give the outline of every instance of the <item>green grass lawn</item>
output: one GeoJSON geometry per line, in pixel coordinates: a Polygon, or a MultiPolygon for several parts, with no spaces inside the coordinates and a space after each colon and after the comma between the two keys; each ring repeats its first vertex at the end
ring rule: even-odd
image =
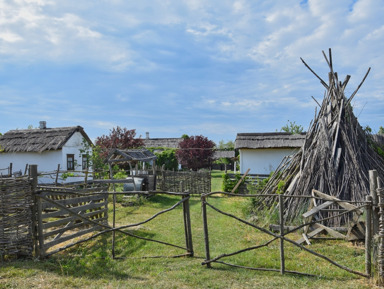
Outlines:
{"type": "MultiPolygon", "coordinates": [[[[6,261],[1,264],[0,273],[0,288],[280,288],[371,288],[372,284],[364,278],[343,271],[321,259],[286,243],[286,269],[314,274],[319,277],[308,277],[290,274],[282,275],[277,272],[254,271],[231,267],[216,263],[209,269],[201,265],[205,257],[205,251],[200,198],[197,196],[190,199],[193,241],[195,257],[169,258],[140,258],[151,256],[171,256],[185,253],[184,250],[133,238],[117,233],[115,253],[118,259],[113,259],[111,253],[112,247],[111,234],[102,236],[41,261],[30,260],[6,261]]],[[[219,214],[208,207],[208,219],[211,257],[259,244],[270,239],[270,237],[233,219],[219,214]]],[[[185,247],[185,238],[183,229],[182,208],[178,208],[151,221],[129,231],[135,234],[175,244],[185,247]]],[[[175,204],[181,197],[157,195],[136,206],[128,207],[117,205],[116,218],[117,225],[124,225],[144,220],[158,212],[175,204]]],[[[346,242],[336,241],[317,241],[310,248],[318,251],[355,270],[364,271],[364,249],[346,242]]],[[[279,241],[277,240],[267,247],[226,258],[225,262],[247,266],[279,269],[279,241]]],[[[209,197],[209,202],[221,209],[247,219],[248,198],[209,197]]],[[[299,239],[299,235],[292,235],[291,239],[299,239]]],[[[212,191],[216,190],[212,181],[212,191]]]]}

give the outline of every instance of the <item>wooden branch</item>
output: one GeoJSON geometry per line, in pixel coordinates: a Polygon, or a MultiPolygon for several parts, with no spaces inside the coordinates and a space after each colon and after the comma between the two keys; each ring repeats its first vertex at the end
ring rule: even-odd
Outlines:
{"type": "Polygon", "coordinates": [[[330,87],[325,83],[325,81],[320,78],[307,64],[304,60],[300,57],[301,60],[306,67],[318,78],[323,86],[327,89],[330,87]]]}
{"type": "Polygon", "coordinates": [[[351,102],[353,98],[356,94],[364,82],[368,75],[371,69],[371,67],[369,67],[369,68],[360,84],[359,84],[357,88],[352,94],[348,100],[346,104],[347,105],[351,102]]]}

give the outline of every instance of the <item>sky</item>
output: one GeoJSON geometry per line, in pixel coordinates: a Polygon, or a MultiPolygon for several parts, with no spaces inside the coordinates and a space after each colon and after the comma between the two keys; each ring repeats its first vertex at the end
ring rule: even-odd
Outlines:
{"type": "Polygon", "coordinates": [[[354,92],[370,66],[372,70],[351,103],[362,127],[368,126],[376,133],[384,122],[384,0],[310,0],[304,1],[282,0],[146,0],[138,1],[116,0],[68,0],[64,1],[44,0],[0,0],[0,134],[9,130],[40,126],[38,121],[46,121],[48,127],[82,126],[92,140],[109,133],[111,129],[118,126],[136,130],[136,136],[144,138],[147,131],[154,138],[180,137],[184,134],[205,136],[214,141],[234,141],[237,133],[254,132],[276,132],[291,121],[307,130],[314,116],[317,105],[313,98],[321,103],[325,89],[320,82],[301,62],[300,57],[321,77],[327,82],[329,69],[323,55],[331,48],[334,68],[342,81],[347,74],[352,76],[346,90],[347,98],[354,92]]]}

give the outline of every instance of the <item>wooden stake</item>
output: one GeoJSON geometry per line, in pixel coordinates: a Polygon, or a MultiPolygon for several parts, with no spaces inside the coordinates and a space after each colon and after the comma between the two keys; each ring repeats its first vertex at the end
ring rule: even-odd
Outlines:
{"type": "MultiPolygon", "coordinates": [[[[204,228],[204,232],[205,250],[206,256],[205,261],[209,261],[210,259],[209,239],[208,232],[207,212],[206,209],[206,197],[204,196],[201,197],[202,205],[203,222],[204,228]]],[[[207,263],[207,268],[211,268],[211,263],[207,263]]]]}
{"type": "Polygon", "coordinates": [[[365,238],[365,262],[366,274],[370,276],[372,276],[371,268],[372,264],[371,255],[372,235],[371,224],[372,226],[372,197],[370,196],[366,196],[366,203],[367,201],[366,208],[366,224],[365,229],[366,227],[365,238]]]}
{"type": "Polygon", "coordinates": [[[279,196],[279,208],[280,228],[280,237],[281,235],[280,242],[280,258],[281,262],[280,273],[283,275],[285,272],[285,265],[284,246],[284,237],[283,239],[284,233],[284,201],[283,196],[281,193],[279,196]]]}

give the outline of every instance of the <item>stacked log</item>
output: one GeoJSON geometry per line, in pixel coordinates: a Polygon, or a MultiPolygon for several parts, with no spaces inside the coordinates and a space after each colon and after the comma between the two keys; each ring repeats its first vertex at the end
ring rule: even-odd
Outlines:
{"type": "MultiPolygon", "coordinates": [[[[337,72],[333,70],[331,49],[328,57],[322,52],[330,70],[327,83],[322,79],[301,59],[306,67],[318,78],[326,90],[321,104],[315,100],[319,106],[319,110],[312,121],[306,134],[305,143],[295,155],[285,158],[262,191],[261,194],[275,194],[284,185],[284,195],[291,196],[297,195],[302,196],[310,196],[313,188],[324,193],[342,200],[355,201],[364,201],[365,196],[369,193],[369,170],[376,169],[380,176],[384,176],[384,159],[378,152],[379,144],[375,142],[373,137],[368,130],[362,128],[354,114],[351,102],[366,78],[370,70],[370,67],[365,76],[357,88],[348,98],[344,95],[350,76],[346,76],[344,81],[339,81],[337,72]]],[[[285,219],[291,221],[308,208],[308,199],[300,198],[285,198],[285,219]]],[[[275,205],[276,198],[270,197],[264,200],[263,206],[271,207],[275,205]]],[[[337,226],[346,221],[345,217],[337,219],[333,225],[337,226]]]]}

